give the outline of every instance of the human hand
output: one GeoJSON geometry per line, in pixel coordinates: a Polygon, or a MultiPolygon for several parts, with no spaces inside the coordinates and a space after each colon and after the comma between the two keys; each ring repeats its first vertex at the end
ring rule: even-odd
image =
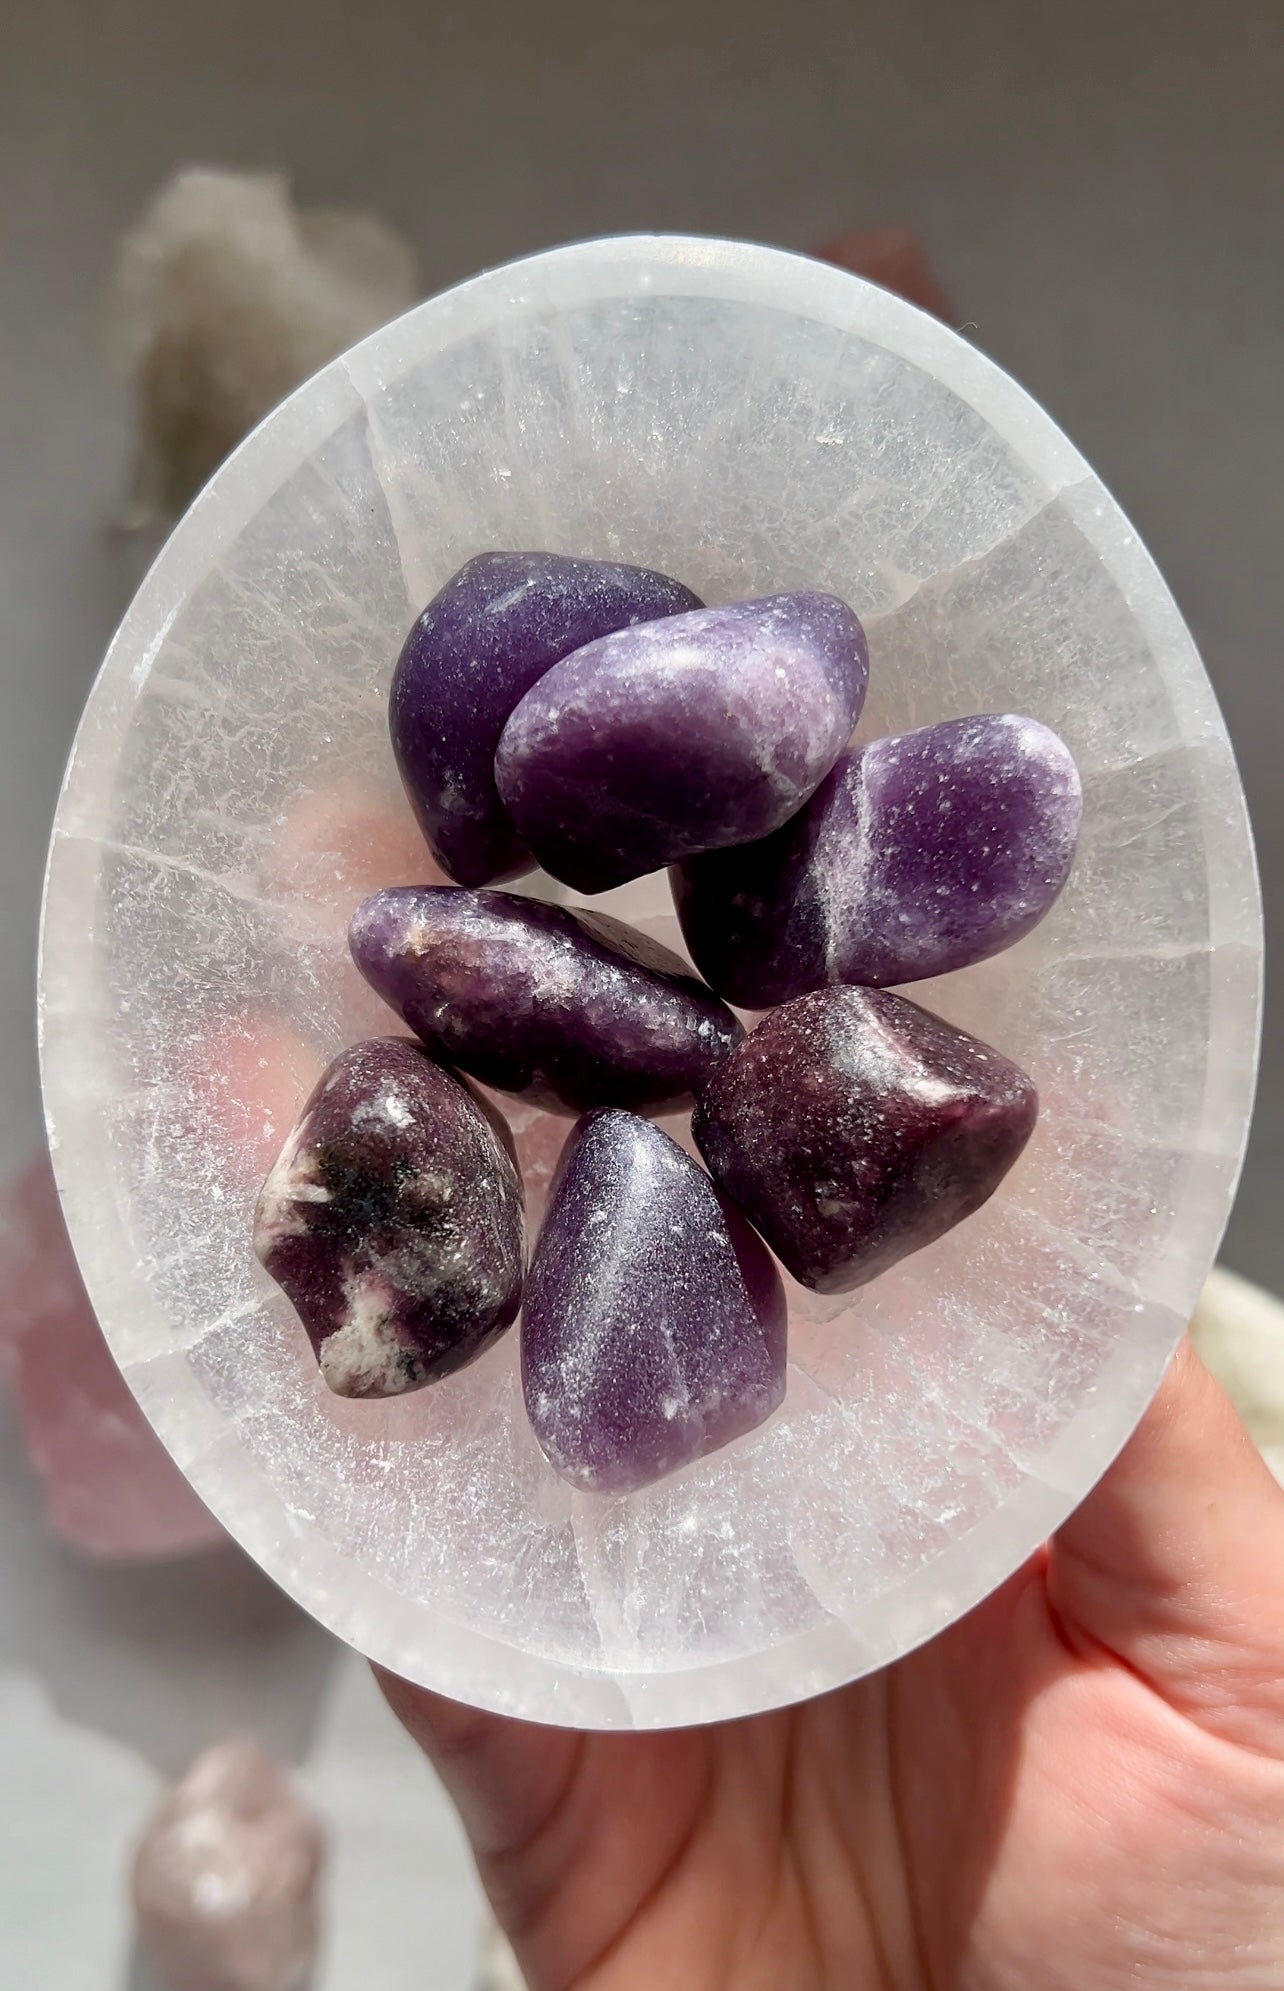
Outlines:
{"type": "Polygon", "coordinates": [[[523,1724],[463,1708],[385,1675],[383,1689],[406,1726],[433,1758],[463,1817],[490,1897],[535,1991],[1117,1991],[1280,1991],[1284,1983],[1284,1500],[1219,1386],[1184,1345],[1143,1423],[1107,1476],[1041,1555],[966,1619],[892,1667],[808,1704],[721,1726],[644,1734],[587,1734],[523,1724]]]}

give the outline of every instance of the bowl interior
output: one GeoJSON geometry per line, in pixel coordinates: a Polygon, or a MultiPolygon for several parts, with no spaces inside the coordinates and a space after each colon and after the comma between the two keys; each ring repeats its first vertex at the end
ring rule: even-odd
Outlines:
{"type": "MultiPolygon", "coordinates": [[[[128,615],[90,701],[70,768],[51,855],[42,968],[43,1054],[51,1136],[73,1238],[109,1340],[162,1437],[231,1531],[307,1609],[388,1666],[463,1698],[539,1718],[594,1725],[701,1720],[794,1699],[897,1656],[999,1582],[1091,1485],[1151,1394],[1217,1246],[1241,1156],[1255,1053],[1259,933],[1251,853],[1231,754],[1199,662],[1159,577],[1110,499],[1045,415],[964,341],[856,278],[769,250],[643,239],[550,253],[426,304],[317,377],[243,445],[180,526],[128,615]],[[1084,839],[1070,884],[1046,923],[999,959],[911,992],[1025,1065],[1044,1100],[1032,1147],[984,1211],[862,1292],[834,1299],[793,1291],[788,1400],[768,1427],[694,1468],[624,1500],[573,1493],[543,1462],[521,1414],[516,1334],[448,1383],[383,1406],[331,1398],[286,1304],[252,1259],[249,1220],[260,1179],[312,1078],[346,1041],[397,1027],[347,964],[345,918],[364,890],[435,875],[400,797],[384,717],[390,671],[411,616],[465,559],[484,548],[537,548],[636,561],[671,571],[714,602],[795,586],[833,589],[868,622],[873,672],[861,738],[980,710],[1024,711],[1064,734],[1085,779],[1084,839]]],[[[513,1109],[535,1215],[567,1122],[513,1109]]],[[[594,901],[681,946],[663,878],[594,901]]]]}

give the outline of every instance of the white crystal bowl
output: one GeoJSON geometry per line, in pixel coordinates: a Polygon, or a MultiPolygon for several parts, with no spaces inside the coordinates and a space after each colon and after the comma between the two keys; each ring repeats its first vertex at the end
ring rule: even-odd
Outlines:
{"type": "MultiPolygon", "coordinates": [[[[1260,919],[1250,840],[1231,750],[1196,652],[1158,573],[1118,509],[1050,419],[974,347],[902,302],[840,271],[768,248],[646,237],[561,249],[486,275],[416,309],[310,380],[237,451],[180,524],[130,609],[89,699],[58,810],[48,876],[42,955],[43,1063],[50,1137],[75,1249],[109,1341],[154,1427],[211,1508],[280,1585],[340,1636],[399,1673],[476,1704],[569,1725],[656,1726],[745,1714],[835,1687],[933,1635],[1008,1575],[1080,1500],[1135,1425],[1183,1328],[1222,1232],[1245,1141],[1257,1042],[1260,919]],[[366,888],[431,875],[397,790],[383,713],[391,666],[412,615],[465,559],[485,548],[548,548],[672,570],[713,602],[796,586],[834,589],[867,620],[873,664],[863,737],[976,711],[1029,712],[1067,737],[1085,777],[1085,834],[1071,884],[1044,925],[1000,959],[912,992],[1027,1066],[1044,1099],[1032,1147],[983,1212],[864,1291],[835,1300],[793,1291],[788,1399],[768,1427],[648,1491],[614,1500],[571,1491],[542,1461],[521,1413],[515,1333],[457,1378],[389,1405],[345,1404],[326,1393],[288,1307],[254,1262],[248,1236],[256,1186],[306,1086],[345,1041],[392,1027],[345,962],[345,915],[366,888]]],[[[598,901],[677,941],[664,881],[654,878],[598,901]]],[[[564,1124],[516,1113],[535,1207],[564,1124]]]]}

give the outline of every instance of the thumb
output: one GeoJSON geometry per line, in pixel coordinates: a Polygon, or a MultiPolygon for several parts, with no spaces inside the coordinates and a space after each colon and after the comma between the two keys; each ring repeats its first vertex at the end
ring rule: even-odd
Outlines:
{"type": "Polygon", "coordinates": [[[1086,1652],[1104,1649],[1126,1664],[1192,1720],[1234,1742],[1273,1753],[1284,1752],[1284,1493],[1266,1469],[1230,1400],[1184,1340],[1140,1426],[1102,1481],[1054,1538],[1048,1570],[1048,1597],[1070,1642],[1086,1652]]]}

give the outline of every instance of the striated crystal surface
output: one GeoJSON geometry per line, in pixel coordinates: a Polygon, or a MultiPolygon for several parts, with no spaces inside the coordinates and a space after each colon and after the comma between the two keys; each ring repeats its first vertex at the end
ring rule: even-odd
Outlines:
{"type": "Polygon", "coordinates": [[[972,1214],[991,1196],[1028,1141],[1039,1110],[1036,1089],[1023,1072],[989,1046],[904,998],[882,991],[836,987],[800,997],[765,1018],[706,1089],[694,1116],[692,1133],[718,1184],[742,1207],[795,1278],[820,1292],[843,1292],[868,1281],[972,1214]]]}
{"type": "Polygon", "coordinates": [[[168,1991],[303,1991],[316,1956],[319,1935],[318,1886],[324,1852],[323,1828],[284,1767],[248,1738],[235,1738],[206,1749],[162,1801],[140,1840],[134,1861],[132,1893],[142,1946],[168,1991]]]}
{"type": "Polygon", "coordinates": [[[785,1391],[785,1299],[768,1252],[744,1220],[716,1191],[705,1172],[664,1132],[634,1115],[612,1109],[585,1117],[566,1148],[530,1269],[522,1325],[523,1392],[533,1428],[549,1463],[575,1486],[611,1494],[639,1489],[757,1427],[779,1406],[785,1391]]]}
{"type": "Polygon", "coordinates": [[[405,641],[393,676],[389,712],[393,746],[409,798],[432,849],[449,876],[472,887],[528,869],[530,862],[496,794],[493,765],[500,734],[515,704],[555,662],[582,646],[628,625],[699,607],[699,598],[675,579],[642,568],[542,553],[491,552],[473,557],[421,612],[405,641]]]}
{"type": "Polygon", "coordinates": [[[767,840],[692,858],[674,868],[673,884],[682,930],[694,960],[714,987],[741,1006],[763,1009],[833,982],[885,986],[952,972],[993,955],[1028,933],[1049,911],[1070,873],[1082,815],[1082,789],[1073,758],[1058,736],[1036,721],[1008,713],[953,720],[870,743],[841,758],[804,810],[767,840]]]}
{"type": "Polygon", "coordinates": [[[622,884],[685,854],[751,840],[777,828],[807,800],[846,744],[864,700],[868,671],[867,644],[858,618],[833,595],[801,592],[751,600],[632,628],[584,647],[546,673],[513,710],[499,741],[494,770],[501,795],[519,831],[546,870],[580,891],[597,892],[622,884]]]}
{"type": "Polygon", "coordinates": [[[255,1217],[254,1250],[298,1310],[329,1388],[343,1396],[382,1397],[420,1388],[471,1362],[515,1318],[522,1278],[522,1193],[508,1131],[464,1082],[437,1066],[423,1049],[403,1038],[362,1042],[342,1054],[323,1074],[264,1184],[255,1217]]]}
{"type": "Polygon", "coordinates": [[[738,1019],[668,949],[607,915],[541,903],[514,894],[446,888],[384,890],[363,901],[349,926],[349,946],[365,978],[436,1056],[486,1084],[555,1111],[582,1112],[595,1106],[670,1107],[700,1089],[744,1034],[738,1019]]]}

